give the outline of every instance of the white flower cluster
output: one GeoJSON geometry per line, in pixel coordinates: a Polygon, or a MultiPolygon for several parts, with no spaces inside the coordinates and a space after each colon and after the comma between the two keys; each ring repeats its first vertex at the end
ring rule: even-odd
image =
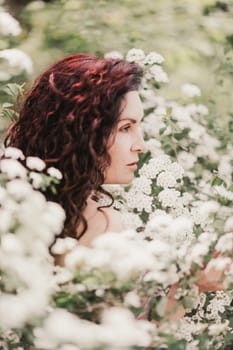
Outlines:
{"type": "MultiPolygon", "coordinates": [[[[0,176],[1,180],[0,197],[0,235],[1,239],[0,256],[0,264],[4,274],[1,283],[4,287],[4,292],[1,293],[0,308],[0,319],[3,329],[19,327],[23,327],[25,323],[34,318],[44,315],[48,303],[53,292],[52,277],[52,270],[53,262],[48,251],[48,247],[53,241],[55,236],[61,232],[65,216],[62,208],[56,203],[46,201],[45,197],[39,192],[33,189],[29,182],[28,169],[23,166],[17,159],[5,158],[1,157],[0,164],[0,176]],[[13,293],[17,288],[18,294],[13,293]]],[[[11,155],[15,158],[24,159],[23,153],[16,149],[11,148],[5,150],[4,155],[8,157],[11,155]]],[[[26,163],[34,167],[43,166],[43,161],[32,162],[32,159],[26,163]]]]}
{"type": "Polygon", "coordinates": [[[0,58],[5,61],[7,66],[2,68],[0,71],[0,80],[3,81],[9,80],[12,76],[18,75],[18,74],[26,72],[26,74],[31,74],[33,71],[33,64],[31,59],[30,56],[21,50],[16,48],[12,48],[8,49],[0,50],[0,58]]]}
{"type": "Polygon", "coordinates": [[[130,311],[119,307],[114,307],[105,310],[102,316],[102,321],[99,325],[79,318],[65,310],[59,309],[53,311],[46,320],[43,327],[35,329],[35,343],[36,347],[47,350],[60,349],[60,345],[63,344],[62,349],[90,349],[103,346],[109,348],[129,348],[135,346],[148,347],[152,341],[152,334],[155,333],[155,326],[148,321],[136,320],[130,311]],[[73,344],[71,348],[69,346],[69,344],[73,344]]]}
{"type": "MultiPolygon", "coordinates": [[[[164,57],[156,52],[151,52],[147,55],[145,55],[144,51],[140,49],[136,49],[134,48],[130,50],[129,50],[126,56],[126,60],[130,62],[135,62],[142,66],[144,66],[143,67],[145,71],[144,76],[145,80],[154,80],[159,83],[164,83],[168,82],[168,77],[166,73],[161,66],[161,65],[164,61],[164,57]]],[[[145,87],[147,86],[146,84],[145,87]]]]}
{"type": "Polygon", "coordinates": [[[3,11],[0,11],[0,33],[5,36],[10,35],[14,36],[18,36],[22,31],[22,30],[18,21],[7,12],[3,11]]]}

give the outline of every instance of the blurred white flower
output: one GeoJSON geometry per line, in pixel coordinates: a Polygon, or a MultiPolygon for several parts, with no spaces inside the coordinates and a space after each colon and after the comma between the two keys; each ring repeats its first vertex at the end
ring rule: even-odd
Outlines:
{"type": "Polygon", "coordinates": [[[1,13],[0,11],[0,33],[3,35],[10,35],[15,36],[19,35],[22,31],[22,30],[18,21],[7,12],[2,11],[1,13]]]}
{"type": "Polygon", "coordinates": [[[123,59],[123,55],[118,51],[109,51],[111,52],[107,52],[104,56],[106,58],[121,59],[123,59]]]}
{"type": "Polygon", "coordinates": [[[4,253],[8,253],[12,254],[12,253],[21,255],[24,251],[23,243],[17,235],[10,233],[6,233],[8,234],[3,235],[1,239],[1,249],[4,253]]]}
{"type": "Polygon", "coordinates": [[[222,185],[218,186],[213,186],[215,192],[222,197],[227,199],[231,201],[233,201],[233,192],[232,192],[228,190],[222,185]]]}
{"type": "Polygon", "coordinates": [[[151,344],[152,338],[150,333],[156,329],[154,325],[148,321],[136,320],[133,315],[129,310],[121,308],[113,307],[115,308],[110,308],[104,311],[102,317],[102,324],[103,330],[102,332],[103,342],[111,346],[118,348],[127,348],[135,346],[147,347],[151,344]]]}
{"type": "Polygon", "coordinates": [[[132,48],[134,49],[129,50],[126,56],[126,60],[130,62],[144,63],[143,62],[143,61],[145,58],[145,54],[143,50],[139,49],[132,48]]]}
{"type": "Polygon", "coordinates": [[[136,292],[135,291],[131,291],[129,292],[125,295],[124,302],[127,305],[135,307],[140,307],[141,303],[140,302],[140,298],[136,292]]]}
{"type": "Polygon", "coordinates": [[[33,66],[31,58],[24,52],[18,49],[14,48],[10,49],[0,50],[0,58],[7,60],[10,66],[11,66],[18,69],[19,70],[15,73],[21,73],[19,72],[25,71],[29,74],[31,74],[33,70],[33,66]]]}
{"type": "Polygon", "coordinates": [[[13,147],[9,147],[5,148],[3,152],[5,157],[14,159],[18,160],[16,159],[24,160],[25,158],[21,150],[17,148],[13,147]]]}
{"type": "Polygon", "coordinates": [[[168,82],[168,78],[167,74],[162,68],[160,65],[154,64],[156,65],[151,66],[146,74],[145,73],[146,78],[150,79],[152,78],[156,80],[158,82],[164,83],[168,82]]]}
{"type": "Polygon", "coordinates": [[[222,253],[229,251],[232,252],[233,250],[233,232],[230,232],[220,237],[216,245],[216,250],[222,253]]]}
{"type": "Polygon", "coordinates": [[[65,237],[67,238],[57,238],[55,243],[52,247],[51,250],[53,254],[64,254],[70,251],[77,246],[77,240],[73,238],[69,237],[65,237]]]}
{"type": "Polygon", "coordinates": [[[32,180],[32,184],[35,189],[39,189],[41,186],[43,182],[43,179],[42,175],[36,172],[32,172],[34,171],[30,172],[29,177],[32,180]]]}
{"type": "Polygon", "coordinates": [[[208,332],[210,336],[215,337],[221,334],[229,332],[231,328],[229,326],[229,320],[225,320],[225,322],[224,323],[220,323],[210,324],[208,327],[208,332]]]}
{"type": "Polygon", "coordinates": [[[189,152],[184,151],[180,151],[178,154],[178,161],[185,170],[187,170],[191,169],[194,165],[197,159],[197,157],[193,154],[189,152]]]}
{"type": "Polygon", "coordinates": [[[226,267],[232,263],[232,259],[229,257],[218,257],[214,259],[211,259],[208,263],[206,267],[206,271],[213,270],[211,269],[218,270],[222,271],[226,269],[226,267]]]}
{"type": "Polygon", "coordinates": [[[63,179],[62,178],[62,174],[57,168],[53,167],[49,167],[47,170],[48,175],[50,175],[50,176],[58,179],[59,180],[63,179]]]}
{"type": "Polygon", "coordinates": [[[25,178],[26,178],[27,172],[23,165],[18,162],[17,160],[13,159],[3,159],[1,160],[0,161],[0,170],[5,173],[6,173],[9,178],[12,179],[16,177],[25,178]]]}
{"type": "Polygon", "coordinates": [[[200,88],[196,85],[192,84],[188,84],[187,82],[187,84],[183,84],[181,88],[182,93],[187,96],[190,97],[201,96],[201,92],[200,88]]]}
{"type": "Polygon", "coordinates": [[[22,200],[28,196],[32,194],[32,189],[29,183],[24,180],[20,179],[13,179],[7,183],[6,188],[9,194],[15,198],[17,200],[22,200]]]}
{"type": "Polygon", "coordinates": [[[162,64],[164,61],[164,57],[156,52],[150,52],[145,58],[143,62],[145,64],[151,65],[154,64],[162,64]]]}
{"type": "Polygon", "coordinates": [[[12,213],[10,211],[3,208],[0,208],[0,232],[7,232],[10,228],[12,224],[12,213]]]}
{"type": "Polygon", "coordinates": [[[44,170],[45,166],[45,164],[43,160],[38,157],[30,156],[26,158],[26,166],[31,169],[34,170],[40,171],[44,170]]]}
{"type": "Polygon", "coordinates": [[[228,232],[232,231],[233,233],[233,216],[229,217],[228,217],[225,223],[224,228],[224,232],[228,232]]]}

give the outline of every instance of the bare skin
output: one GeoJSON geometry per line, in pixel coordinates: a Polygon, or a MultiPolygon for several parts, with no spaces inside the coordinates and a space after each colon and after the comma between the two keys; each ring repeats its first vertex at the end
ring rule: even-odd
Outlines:
{"type": "MultiPolygon", "coordinates": [[[[99,204],[91,198],[87,200],[87,205],[85,209],[83,214],[86,219],[88,223],[88,227],[83,236],[79,240],[79,244],[86,246],[91,247],[94,239],[100,235],[111,231],[115,232],[119,232],[123,230],[121,214],[118,211],[111,207],[98,210],[99,204]]],[[[81,227],[77,230],[77,234],[81,231],[81,227]]]]}

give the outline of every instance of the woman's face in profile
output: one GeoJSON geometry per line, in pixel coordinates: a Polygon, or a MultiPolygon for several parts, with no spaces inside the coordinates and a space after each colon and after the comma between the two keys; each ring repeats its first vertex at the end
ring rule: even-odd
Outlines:
{"type": "Polygon", "coordinates": [[[126,94],[122,102],[122,109],[117,126],[116,131],[110,140],[110,147],[108,151],[111,158],[111,165],[105,170],[105,179],[104,183],[109,184],[128,184],[133,180],[139,157],[139,153],[145,152],[145,146],[140,125],[143,115],[143,109],[141,100],[137,91],[131,91],[126,94]]]}

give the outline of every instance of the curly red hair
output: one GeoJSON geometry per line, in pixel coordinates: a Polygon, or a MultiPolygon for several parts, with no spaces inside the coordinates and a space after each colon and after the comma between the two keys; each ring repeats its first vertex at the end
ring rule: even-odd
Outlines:
{"type": "Polygon", "coordinates": [[[58,168],[63,173],[63,179],[59,186],[57,195],[47,194],[48,199],[53,200],[61,204],[66,212],[65,228],[63,235],[77,238],[77,228],[79,224],[83,223],[83,230],[80,236],[87,230],[87,223],[82,213],[86,205],[87,199],[93,190],[105,192],[101,187],[104,181],[104,171],[110,164],[111,160],[108,154],[108,141],[116,126],[120,113],[121,103],[124,96],[129,91],[138,90],[142,77],[142,69],[135,63],[131,63],[121,59],[108,58],[104,59],[86,54],[76,54],[58,61],[36,79],[34,86],[26,93],[24,102],[20,112],[18,121],[9,128],[5,141],[5,145],[20,148],[26,156],[37,156],[44,160],[48,165],[58,168]]]}

